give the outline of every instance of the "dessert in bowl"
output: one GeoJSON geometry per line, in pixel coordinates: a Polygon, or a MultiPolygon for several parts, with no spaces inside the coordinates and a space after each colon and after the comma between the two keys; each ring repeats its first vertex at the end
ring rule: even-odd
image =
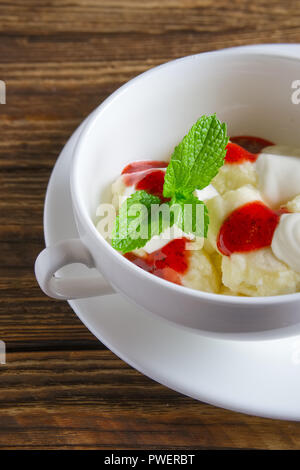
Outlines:
{"type": "MultiPolygon", "coordinates": [[[[147,310],[183,326],[189,327],[205,334],[242,339],[280,337],[298,333],[300,326],[300,295],[297,289],[255,294],[233,287],[231,292],[209,289],[190,288],[164,279],[144,270],[115,250],[96,228],[99,219],[96,215],[99,202],[110,204],[112,200],[111,186],[124,167],[135,161],[164,161],[167,166],[174,148],[200,116],[216,114],[219,119],[227,123],[229,136],[256,136],[281,145],[297,147],[300,118],[299,110],[291,101],[291,84],[297,75],[298,61],[290,59],[229,50],[188,57],[160,66],[136,78],[117,91],[94,112],[79,138],[72,163],[71,186],[73,209],[81,239],[66,241],[41,253],[36,264],[36,274],[41,286],[48,294],[58,298],[77,298],[109,292],[108,282],[110,286],[147,310]],[[52,275],[61,267],[72,262],[80,262],[97,269],[104,276],[93,279],[63,279],[52,275]]],[[[243,201],[252,202],[254,197],[248,194],[258,190],[253,183],[247,195],[238,195],[243,201]]],[[[224,177],[216,196],[206,201],[207,207],[217,197],[226,198],[221,194],[224,177]]],[[[206,243],[214,244],[209,232],[214,227],[211,217],[206,243]]],[[[228,203],[228,214],[238,207],[228,203]]],[[[240,191],[239,187],[224,192],[240,191]]],[[[204,254],[210,254],[206,246],[204,254]]]]}
{"type": "MultiPolygon", "coordinates": [[[[121,252],[131,261],[145,270],[174,283],[203,291],[231,295],[265,296],[300,292],[300,149],[281,147],[263,139],[250,136],[233,137],[225,147],[226,141],[220,150],[221,161],[211,176],[211,183],[201,181],[206,172],[204,160],[209,158],[210,169],[218,157],[216,148],[210,147],[207,122],[219,123],[215,116],[201,118],[185,139],[176,149],[168,165],[166,161],[138,161],[128,164],[112,185],[112,205],[119,216],[100,220],[97,224],[99,231],[110,240],[115,248],[121,252]],[[163,216],[163,210],[173,209],[180,190],[180,182],[174,181],[176,188],[175,198],[168,189],[169,180],[174,178],[172,164],[176,157],[180,178],[188,169],[178,155],[186,143],[186,157],[192,160],[187,164],[193,167],[191,174],[195,182],[192,188],[194,199],[181,194],[179,210],[183,213],[175,215],[172,220],[169,213],[166,227],[157,232],[154,217],[157,203],[163,216]],[[183,232],[184,208],[190,209],[190,201],[205,207],[207,220],[197,220],[192,210],[185,217],[195,217],[195,228],[183,232]],[[151,207],[142,206],[146,216],[142,217],[138,206],[135,213],[132,208],[143,195],[152,202],[151,207]],[[121,237],[119,227],[122,217],[126,216],[130,210],[133,215],[121,237]],[[146,231],[144,239],[136,232],[138,219],[141,226],[144,222],[154,233],[146,231]],[[196,144],[201,138],[201,129],[206,139],[204,145],[196,144]],[[119,224],[111,232],[110,221],[119,224]],[[197,158],[202,165],[200,171],[194,162],[197,158]],[[109,231],[104,232],[105,223],[109,231]],[[195,139],[195,129],[198,133],[195,139]]],[[[100,205],[96,213],[102,214],[100,205]]],[[[216,124],[213,131],[216,135],[216,124]]]]}

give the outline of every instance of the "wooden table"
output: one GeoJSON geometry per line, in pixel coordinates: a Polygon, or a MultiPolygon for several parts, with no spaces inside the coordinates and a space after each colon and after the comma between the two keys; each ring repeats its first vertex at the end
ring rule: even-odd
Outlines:
{"type": "Polygon", "coordinates": [[[0,0],[0,78],[7,84],[7,105],[0,105],[1,138],[0,145],[0,276],[1,301],[0,339],[5,341],[8,349],[6,366],[0,364],[0,447],[12,449],[72,448],[85,449],[211,449],[219,448],[295,449],[300,447],[300,423],[273,421],[226,411],[187,398],[164,387],[145,377],[124,363],[97,341],[82,324],[66,303],[49,299],[39,290],[32,270],[35,257],[44,245],[42,217],[45,191],[55,160],[68,137],[85,116],[122,83],[149,68],[176,57],[225,47],[257,43],[300,42],[300,18],[299,1],[262,0],[251,2],[247,0],[165,0],[71,0],[16,0],[9,2],[0,0]]]}

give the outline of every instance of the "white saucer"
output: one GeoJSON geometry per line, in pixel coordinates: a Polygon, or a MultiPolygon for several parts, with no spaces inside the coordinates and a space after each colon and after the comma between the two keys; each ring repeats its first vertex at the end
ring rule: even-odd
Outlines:
{"type": "MultiPolygon", "coordinates": [[[[262,342],[241,342],[206,338],[178,327],[138,308],[116,293],[115,295],[71,301],[69,303],[80,319],[95,336],[117,355],[133,367],[160,383],[191,397],[220,407],[255,415],[283,419],[300,420],[300,337],[262,342]]],[[[77,232],[72,212],[69,184],[69,168],[72,156],[72,151],[83,124],[73,135],[63,150],[54,168],[48,187],[45,205],[44,220],[45,239],[47,245],[69,237],[77,237],[77,232]]],[[[253,46],[246,48],[250,51],[257,50],[300,57],[300,46],[292,45],[253,46]]],[[[62,271],[60,275],[94,275],[81,265],[73,265],[62,271]]]]}

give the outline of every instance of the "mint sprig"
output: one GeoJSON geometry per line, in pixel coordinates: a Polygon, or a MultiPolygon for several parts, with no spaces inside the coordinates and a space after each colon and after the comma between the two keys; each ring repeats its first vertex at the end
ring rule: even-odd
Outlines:
{"type": "Polygon", "coordinates": [[[194,234],[200,237],[206,237],[209,223],[208,211],[204,203],[193,195],[194,189],[202,189],[209,185],[218,172],[219,168],[223,165],[226,152],[225,148],[228,142],[226,124],[219,121],[215,114],[210,116],[202,116],[192,127],[188,133],[174,150],[169,164],[166,170],[163,191],[163,197],[171,199],[169,203],[169,217],[163,217],[164,213],[160,198],[143,191],[137,191],[123,202],[120,208],[112,235],[112,246],[119,251],[126,253],[142,247],[155,235],[159,235],[166,228],[175,224],[185,232],[194,234]]]}
{"type": "Polygon", "coordinates": [[[226,124],[219,121],[215,114],[210,116],[202,116],[192,127],[188,133],[183,139],[178,146],[176,146],[166,171],[163,193],[164,197],[173,197],[174,194],[189,195],[196,189],[200,190],[206,187],[216,175],[220,167],[224,164],[224,160],[226,152],[225,148],[228,142],[226,124]]]}

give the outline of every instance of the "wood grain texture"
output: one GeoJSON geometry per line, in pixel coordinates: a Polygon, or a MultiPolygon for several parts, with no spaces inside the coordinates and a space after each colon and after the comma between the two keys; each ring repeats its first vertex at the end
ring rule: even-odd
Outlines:
{"type": "Polygon", "coordinates": [[[286,423],[278,421],[245,416],[240,414],[218,409],[182,396],[146,378],[107,351],[70,351],[66,352],[27,352],[9,353],[7,365],[0,384],[0,412],[1,416],[0,437],[0,446],[6,448],[28,448],[28,444],[35,448],[138,449],[201,449],[232,448],[281,449],[298,447],[300,437],[299,423],[286,423]]]}
{"type": "Polygon", "coordinates": [[[33,264],[36,256],[43,246],[42,216],[45,191],[57,155],[71,133],[86,115],[112,92],[132,77],[160,63],[185,55],[237,45],[274,42],[300,42],[300,13],[298,1],[258,0],[251,2],[244,0],[167,0],[163,1],[113,0],[15,0],[11,2],[0,0],[0,78],[7,84],[7,105],[0,105],[1,137],[0,152],[0,338],[6,342],[8,350],[7,365],[0,365],[0,448],[101,448],[105,449],[176,448],[180,449],[237,448],[300,449],[300,424],[267,420],[222,410],[194,401],[157,384],[126,365],[98,342],[81,323],[66,303],[47,299],[38,288],[33,273],[33,264]]]}

